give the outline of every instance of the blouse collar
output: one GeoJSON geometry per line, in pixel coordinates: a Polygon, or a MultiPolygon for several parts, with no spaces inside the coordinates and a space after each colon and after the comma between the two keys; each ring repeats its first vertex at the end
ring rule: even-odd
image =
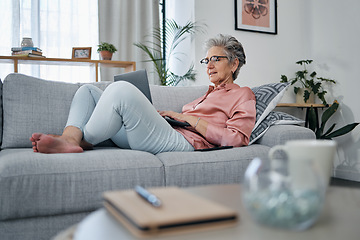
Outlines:
{"type": "Polygon", "coordinates": [[[240,88],[240,86],[234,83],[223,83],[216,87],[214,85],[210,85],[209,87],[209,91],[220,90],[220,89],[224,89],[228,91],[232,89],[240,88]]]}

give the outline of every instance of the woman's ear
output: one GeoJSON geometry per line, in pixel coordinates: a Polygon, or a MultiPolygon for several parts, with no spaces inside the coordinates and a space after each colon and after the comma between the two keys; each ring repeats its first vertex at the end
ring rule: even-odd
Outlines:
{"type": "Polygon", "coordinates": [[[239,61],[237,57],[233,62],[232,65],[232,72],[234,73],[238,67],[239,65],[239,61]]]}

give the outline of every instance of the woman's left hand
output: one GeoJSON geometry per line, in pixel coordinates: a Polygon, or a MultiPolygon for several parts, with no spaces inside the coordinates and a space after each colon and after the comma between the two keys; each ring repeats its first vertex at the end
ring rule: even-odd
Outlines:
{"type": "Polygon", "coordinates": [[[208,126],[208,122],[198,117],[184,114],[175,112],[173,111],[158,111],[160,115],[164,117],[166,116],[174,119],[180,121],[184,122],[188,122],[196,131],[204,136],[206,136],[207,126],[208,126]]]}
{"type": "Polygon", "coordinates": [[[178,121],[187,122],[188,119],[189,121],[189,117],[193,117],[192,116],[181,114],[183,113],[179,113],[172,111],[158,111],[159,113],[162,117],[166,117],[166,116],[174,119],[178,121]]]}

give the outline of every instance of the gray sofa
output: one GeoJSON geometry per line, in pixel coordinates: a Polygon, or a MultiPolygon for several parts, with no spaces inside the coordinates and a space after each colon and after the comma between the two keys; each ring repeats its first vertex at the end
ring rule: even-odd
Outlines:
{"type": "MultiPolygon", "coordinates": [[[[148,187],[176,185],[182,187],[210,184],[240,183],[249,162],[255,157],[265,158],[269,148],[295,138],[300,139],[315,138],[313,132],[306,128],[293,125],[272,125],[265,134],[253,144],[245,147],[205,152],[168,152],[155,155],[145,152],[115,148],[111,142],[100,143],[95,150],[74,154],[42,154],[33,152],[29,138],[33,132],[60,134],[64,128],[72,97],[81,84],[75,84],[47,81],[19,74],[9,74],[1,85],[2,100],[0,120],[3,126],[0,130],[1,135],[0,168],[0,239],[49,239],[58,232],[78,222],[92,211],[102,206],[102,191],[132,188],[138,184],[148,187]]],[[[205,93],[207,86],[181,87],[170,87],[150,86],[154,105],[157,109],[181,111],[181,106],[205,93]]],[[[103,82],[94,84],[104,89],[110,83],[103,82]]]]}

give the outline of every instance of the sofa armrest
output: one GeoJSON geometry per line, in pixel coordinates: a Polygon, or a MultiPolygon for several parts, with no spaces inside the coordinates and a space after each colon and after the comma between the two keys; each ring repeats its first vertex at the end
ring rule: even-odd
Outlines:
{"type": "Polygon", "coordinates": [[[268,130],[256,143],[272,147],[276,145],[282,145],[286,142],[290,140],[305,139],[315,139],[316,137],[314,132],[308,128],[302,127],[303,126],[289,125],[272,125],[268,130]]]}

